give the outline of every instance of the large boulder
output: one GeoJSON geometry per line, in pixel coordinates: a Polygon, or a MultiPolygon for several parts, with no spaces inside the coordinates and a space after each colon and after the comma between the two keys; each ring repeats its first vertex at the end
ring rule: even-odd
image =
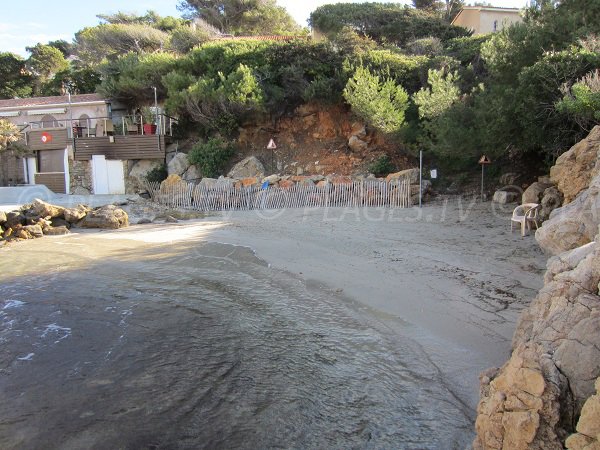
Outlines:
{"type": "Polygon", "coordinates": [[[38,238],[43,237],[43,233],[42,228],[41,226],[36,224],[37,225],[28,225],[23,227],[23,231],[24,230],[33,238],[38,238]]]}
{"type": "Polygon", "coordinates": [[[214,178],[204,177],[199,183],[201,187],[210,188],[215,187],[213,186],[217,185],[218,180],[214,178]]]}
{"type": "Polygon", "coordinates": [[[419,184],[419,176],[420,172],[418,168],[413,168],[390,174],[386,177],[386,181],[389,181],[400,178],[407,177],[410,179],[410,184],[419,184]]]}
{"type": "Polygon", "coordinates": [[[367,134],[366,128],[364,124],[359,122],[353,122],[351,126],[350,137],[354,136],[361,140],[365,138],[367,134]]]}
{"type": "Polygon", "coordinates": [[[83,220],[78,223],[78,226],[85,228],[119,229],[118,228],[129,226],[128,214],[122,209],[114,205],[107,205],[100,208],[90,211],[83,220]]]}
{"type": "Polygon", "coordinates": [[[228,178],[237,178],[237,179],[254,177],[263,178],[265,174],[265,169],[262,163],[254,156],[250,156],[235,165],[228,174],[228,178]]]}
{"type": "Polygon", "coordinates": [[[175,175],[182,176],[187,171],[190,166],[190,163],[188,159],[187,154],[183,153],[177,153],[171,160],[168,164],[168,175],[175,175]]]}
{"type": "MultiPolygon", "coordinates": [[[[75,223],[84,218],[90,210],[90,208],[84,205],[80,204],[73,208],[65,208],[63,214],[65,221],[71,223],[75,223]]],[[[53,225],[56,221],[52,221],[53,225]]]]}
{"type": "Polygon", "coordinates": [[[539,182],[534,182],[524,191],[522,195],[522,199],[521,203],[523,204],[530,203],[534,203],[539,204],[541,201],[545,191],[553,185],[539,182]]]}
{"type": "Polygon", "coordinates": [[[499,190],[494,193],[493,200],[493,202],[501,204],[505,204],[512,203],[516,201],[519,195],[515,192],[509,191],[499,190]]]}
{"type": "Polygon", "coordinates": [[[557,187],[553,186],[545,190],[540,204],[541,208],[539,212],[540,218],[543,221],[547,220],[552,212],[553,211],[561,206],[563,201],[563,196],[560,192],[557,187]]]}
{"type": "Polygon", "coordinates": [[[555,165],[551,168],[550,175],[553,183],[557,184],[558,188],[564,194],[564,204],[568,203],[574,200],[576,196],[590,185],[590,181],[600,172],[600,126],[595,126],[587,137],[578,143],[558,158],[555,165]]]}
{"type": "Polygon", "coordinates": [[[40,217],[49,217],[53,218],[58,217],[63,215],[64,209],[63,207],[52,205],[39,199],[35,199],[30,206],[30,211],[36,215],[40,217]]]}
{"type": "Polygon", "coordinates": [[[182,178],[183,180],[197,184],[199,183],[202,177],[201,173],[199,169],[196,165],[190,165],[187,170],[183,175],[182,178]]]}
{"type": "Polygon", "coordinates": [[[549,218],[535,234],[536,240],[543,250],[551,254],[558,254],[585,244],[591,242],[598,231],[600,223],[600,174],[593,179],[589,188],[583,192],[572,202],[552,211],[549,218]]]}
{"type": "Polygon", "coordinates": [[[133,183],[136,190],[143,187],[145,185],[147,176],[151,171],[160,167],[162,163],[156,160],[139,160],[132,166],[129,173],[130,181],[133,183]]]}
{"type": "Polygon", "coordinates": [[[368,148],[368,143],[364,141],[357,136],[354,135],[349,138],[348,145],[348,147],[354,152],[360,153],[366,151],[368,148]]]}
{"type": "Polygon", "coordinates": [[[26,222],[26,217],[19,211],[13,211],[6,213],[6,219],[4,225],[3,223],[4,228],[12,228],[18,225],[24,225],[26,222]]]}
{"type": "Polygon", "coordinates": [[[6,218],[6,213],[4,211],[0,211],[0,225],[4,223],[5,221],[6,223],[7,216],[6,218]]]}

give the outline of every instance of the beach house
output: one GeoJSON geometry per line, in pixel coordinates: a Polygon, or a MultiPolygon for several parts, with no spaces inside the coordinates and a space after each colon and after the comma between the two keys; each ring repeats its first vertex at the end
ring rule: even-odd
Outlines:
{"type": "Polygon", "coordinates": [[[90,194],[124,194],[127,189],[127,175],[134,164],[141,160],[165,161],[165,147],[170,140],[175,119],[148,108],[145,116],[137,110],[136,114],[129,114],[124,106],[104,98],[97,94],[76,95],[0,100],[0,118],[19,126],[23,134],[23,145],[28,152],[23,156],[8,152],[2,155],[0,185],[42,184],[57,193],[90,194]]]}
{"type": "Polygon", "coordinates": [[[463,27],[473,31],[474,36],[482,34],[497,32],[512,24],[522,22],[522,17],[518,8],[507,8],[487,6],[464,6],[451,23],[454,25],[463,27]]]}

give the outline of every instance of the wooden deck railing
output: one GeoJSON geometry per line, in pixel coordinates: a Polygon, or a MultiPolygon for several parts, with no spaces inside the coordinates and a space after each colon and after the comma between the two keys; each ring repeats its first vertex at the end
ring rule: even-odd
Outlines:
{"type": "Polygon", "coordinates": [[[133,159],[165,159],[165,135],[130,135],[124,136],[78,138],[75,141],[74,156],[75,160],[90,160],[93,155],[103,155],[109,159],[118,159],[122,160],[133,159]]]}

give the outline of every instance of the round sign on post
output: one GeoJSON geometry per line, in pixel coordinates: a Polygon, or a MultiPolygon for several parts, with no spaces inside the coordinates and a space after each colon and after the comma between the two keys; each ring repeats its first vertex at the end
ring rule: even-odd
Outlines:
{"type": "Polygon", "coordinates": [[[481,197],[482,203],[484,200],[484,178],[485,166],[491,164],[491,161],[486,155],[482,155],[482,156],[479,161],[479,165],[480,164],[482,169],[481,180],[481,197]]]}
{"type": "Polygon", "coordinates": [[[274,151],[277,147],[275,143],[274,139],[271,138],[267,146],[267,149],[271,150],[272,156],[271,170],[273,175],[275,172],[274,153],[274,151]]]}

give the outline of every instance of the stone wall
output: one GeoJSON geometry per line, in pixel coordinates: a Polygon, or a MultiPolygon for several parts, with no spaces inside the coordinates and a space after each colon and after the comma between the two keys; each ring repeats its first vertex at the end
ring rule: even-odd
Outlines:
{"type": "Polygon", "coordinates": [[[87,195],[93,192],[91,166],[91,161],[80,161],[69,159],[70,185],[70,194],[79,195],[87,195]]]}
{"type": "Polygon", "coordinates": [[[17,156],[15,152],[11,150],[8,150],[0,152],[0,186],[14,186],[18,184],[23,184],[25,180],[23,159],[17,156]]]}

